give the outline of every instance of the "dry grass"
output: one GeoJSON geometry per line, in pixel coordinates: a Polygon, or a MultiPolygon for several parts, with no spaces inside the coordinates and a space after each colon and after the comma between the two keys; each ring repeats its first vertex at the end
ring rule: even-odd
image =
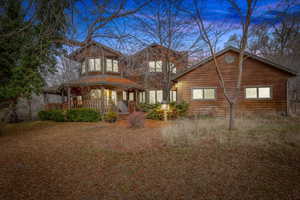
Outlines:
{"type": "MultiPolygon", "coordinates": [[[[225,142],[221,144],[215,140],[210,140],[204,145],[193,145],[182,148],[165,145],[160,132],[161,128],[170,124],[159,121],[146,120],[145,127],[140,129],[129,129],[126,121],[119,121],[115,124],[103,123],[69,123],[39,122],[12,124],[5,126],[5,135],[0,138],[0,200],[19,200],[23,199],[40,200],[63,200],[130,199],[248,199],[254,200],[261,199],[299,200],[300,195],[300,147],[287,145],[272,145],[272,148],[262,148],[258,145],[236,145],[225,142]]],[[[295,131],[299,134],[299,121],[294,121],[282,119],[272,119],[273,123],[259,123],[260,131],[254,123],[243,125],[243,131],[247,133],[254,131],[262,133],[266,130],[282,134],[295,131]]],[[[203,119],[201,131],[204,125],[210,127],[204,135],[209,135],[209,131],[224,126],[221,121],[203,119]]]]}
{"type": "Polygon", "coordinates": [[[186,119],[179,120],[174,122],[170,125],[161,129],[162,136],[167,143],[174,146],[182,146],[193,145],[213,140],[220,144],[225,143],[235,145],[261,145],[267,147],[267,146],[277,144],[282,145],[286,144],[295,145],[300,145],[300,125],[299,121],[294,121],[290,119],[286,118],[247,118],[245,117],[236,119],[236,129],[232,131],[228,131],[228,122],[226,119],[216,118],[186,119]]]}

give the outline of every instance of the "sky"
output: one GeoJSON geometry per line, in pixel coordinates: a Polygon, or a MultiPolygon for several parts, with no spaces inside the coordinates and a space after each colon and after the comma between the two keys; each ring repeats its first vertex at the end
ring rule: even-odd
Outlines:
{"type": "MultiPolygon", "coordinates": [[[[115,20],[109,23],[98,32],[102,35],[111,35],[111,33],[118,35],[130,35],[130,38],[123,38],[122,40],[114,38],[102,37],[96,38],[95,40],[111,47],[119,50],[124,53],[134,52],[141,46],[157,42],[157,40],[153,39],[150,34],[145,34],[140,30],[144,28],[137,24],[137,20],[142,18],[148,22],[153,23],[155,13],[159,11],[163,12],[155,0],[151,4],[145,7],[134,15],[115,20]],[[132,36],[132,35],[134,35],[134,40],[132,36]]],[[[240,16],[231,8],[226,0],[198,0],[204,20],[208,24],[213,24],[217,27],[226,24],[234,27],[228,33],[223,36],[217,46],[221,49],[230,36],[235,33],[240,34],[240,16]]],[[[71,35],[78,40],[82,40],[85,38],[88,26],[87,21],[91,21],[95,18],[90,13],[94,11],[96,7],[93,3],[93,0],[85,0],[77,3],[76,6],[78,12],[73,16],[74,26],[77,34],[71,35]]],[[[257,6],[252,18],[252,24],[258,24],[264,21],[264,22],[274,20],[274,14],[281,12],[284,7],[284,4],[280,4],[280,0],[258,0],[257,6]]],[[[178,50],[184,50],[185,46],[189,46],[198,36],[192,34],[185,39],[185,44],[181,45],[181,49],[178,50]]],[[[134,8],[142,2],[139,0],[128,0],[125,8],[130,10],[134,8]]],[[[193,11],[193,0],[184,0],[181,7],[193,11]]],[[[295,0],[295,5],[290,8],[290,12],[300,12],[300,0],[295,0]]],[[[245,13],[246,5],[244,0],[236,0],[241,7],[244,14],[245,13]]],[[[197,27],[190,27],[185,31],[197,32],[197,27]]],[[[117,0],[113,0],[110,9],[113,10],[115,5],[119,3],[117,0]]]]}

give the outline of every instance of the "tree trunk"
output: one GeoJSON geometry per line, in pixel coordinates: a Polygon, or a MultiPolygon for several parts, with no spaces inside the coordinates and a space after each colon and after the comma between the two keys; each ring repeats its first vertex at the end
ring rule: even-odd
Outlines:
{"type": "Polygon", "coordinates": [[[28,118],[31,122],[32,120],[32,100],[30,96],[29,98],[27,98],[28,112],[28,118]]]}
{"type": "Polygon", "coordinates": [[[235,103],[231,102],[229,104],[230,113],[229,118],[229,129],[230,131],[234,129],[235,129],[235,103]]]}

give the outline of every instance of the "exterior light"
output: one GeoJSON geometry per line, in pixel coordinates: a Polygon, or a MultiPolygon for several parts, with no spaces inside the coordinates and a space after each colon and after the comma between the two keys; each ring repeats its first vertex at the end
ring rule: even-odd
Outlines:
{"type": "Polygon", "coordinates": [[[161,108],[164,112],[164,121],[167,121],[167,112],[169,109],[169,104],[165,101],[163,101],[162,104],[161,108]]]}

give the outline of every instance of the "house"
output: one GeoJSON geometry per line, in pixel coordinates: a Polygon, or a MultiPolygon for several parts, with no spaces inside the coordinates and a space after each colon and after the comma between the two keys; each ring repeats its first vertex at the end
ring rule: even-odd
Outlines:
{"type": "MultiPolygon", "coordinates": [[[[60,108],[65,109],[86,107],[96,109],[103,113],[112,110],[121,113],[126,113],[134,111],[138,103],[162,103],[163,99],[178,102],[185,101],[190,104],[189,115],[202,114],[212,114],[218,116],[226,116],[229,112],[229,107],[223,93],[215,67],[210,57],[188,68],[188,61],[187,52],[181,52],[170,49],[157,44],[152,44],[130,56],[125,56],[115,50],[96,42],[92,42],[70,54],[69,58],[81,64],[80,77],[56,87],[47,88],[44,92],[45,96],[49,94],[57,94],[61,96],[61,104],[47,104],[47,109],[60,108]]],[[[273,112],[286,113],[288,104],[287,97],[287,85],[289,79],[297,74],[283,66],[271,62],[265,59],[246,53],[240,94],[238,100],[238,112],[273,112]]],[[[224,77],[226,89],[230,92],[234,90],[237,79],[237,66],[239,49],[229,47],[217,53],[217,59],[220,64],[222,73],[224,77]]]]}
{"type": "MultiPolygon", "coordinates": [[[[263,113],[267,112],[286,113],[288,104],[287,97],[287,86],[289,78],[294,77],[296,73],[285,67],[274,63],[260,57],[246,53],[245,56],[241,87],[237,107],[238,114],[245,113],[263,113]]],[[[173,79],[175,85],[173,86],[177,91],[177,101],[185,101],[190,104],[189,111],[189,115],[199,115],[212,114],[218,116],[225,116],[229,114],[229,106],[224,96],[223,90],[221,87],[215,66],[211,56],[189,68],[183,72],[176,75],[173,79]]],[[[229,95],[232,95],[237,82],[238,72],[238,58],[239,50],[232,47],[228,47],[217,53],[217,60],[220,65],[220,70],[224,77],[225,87],[229,91],[229,95]]]]}

